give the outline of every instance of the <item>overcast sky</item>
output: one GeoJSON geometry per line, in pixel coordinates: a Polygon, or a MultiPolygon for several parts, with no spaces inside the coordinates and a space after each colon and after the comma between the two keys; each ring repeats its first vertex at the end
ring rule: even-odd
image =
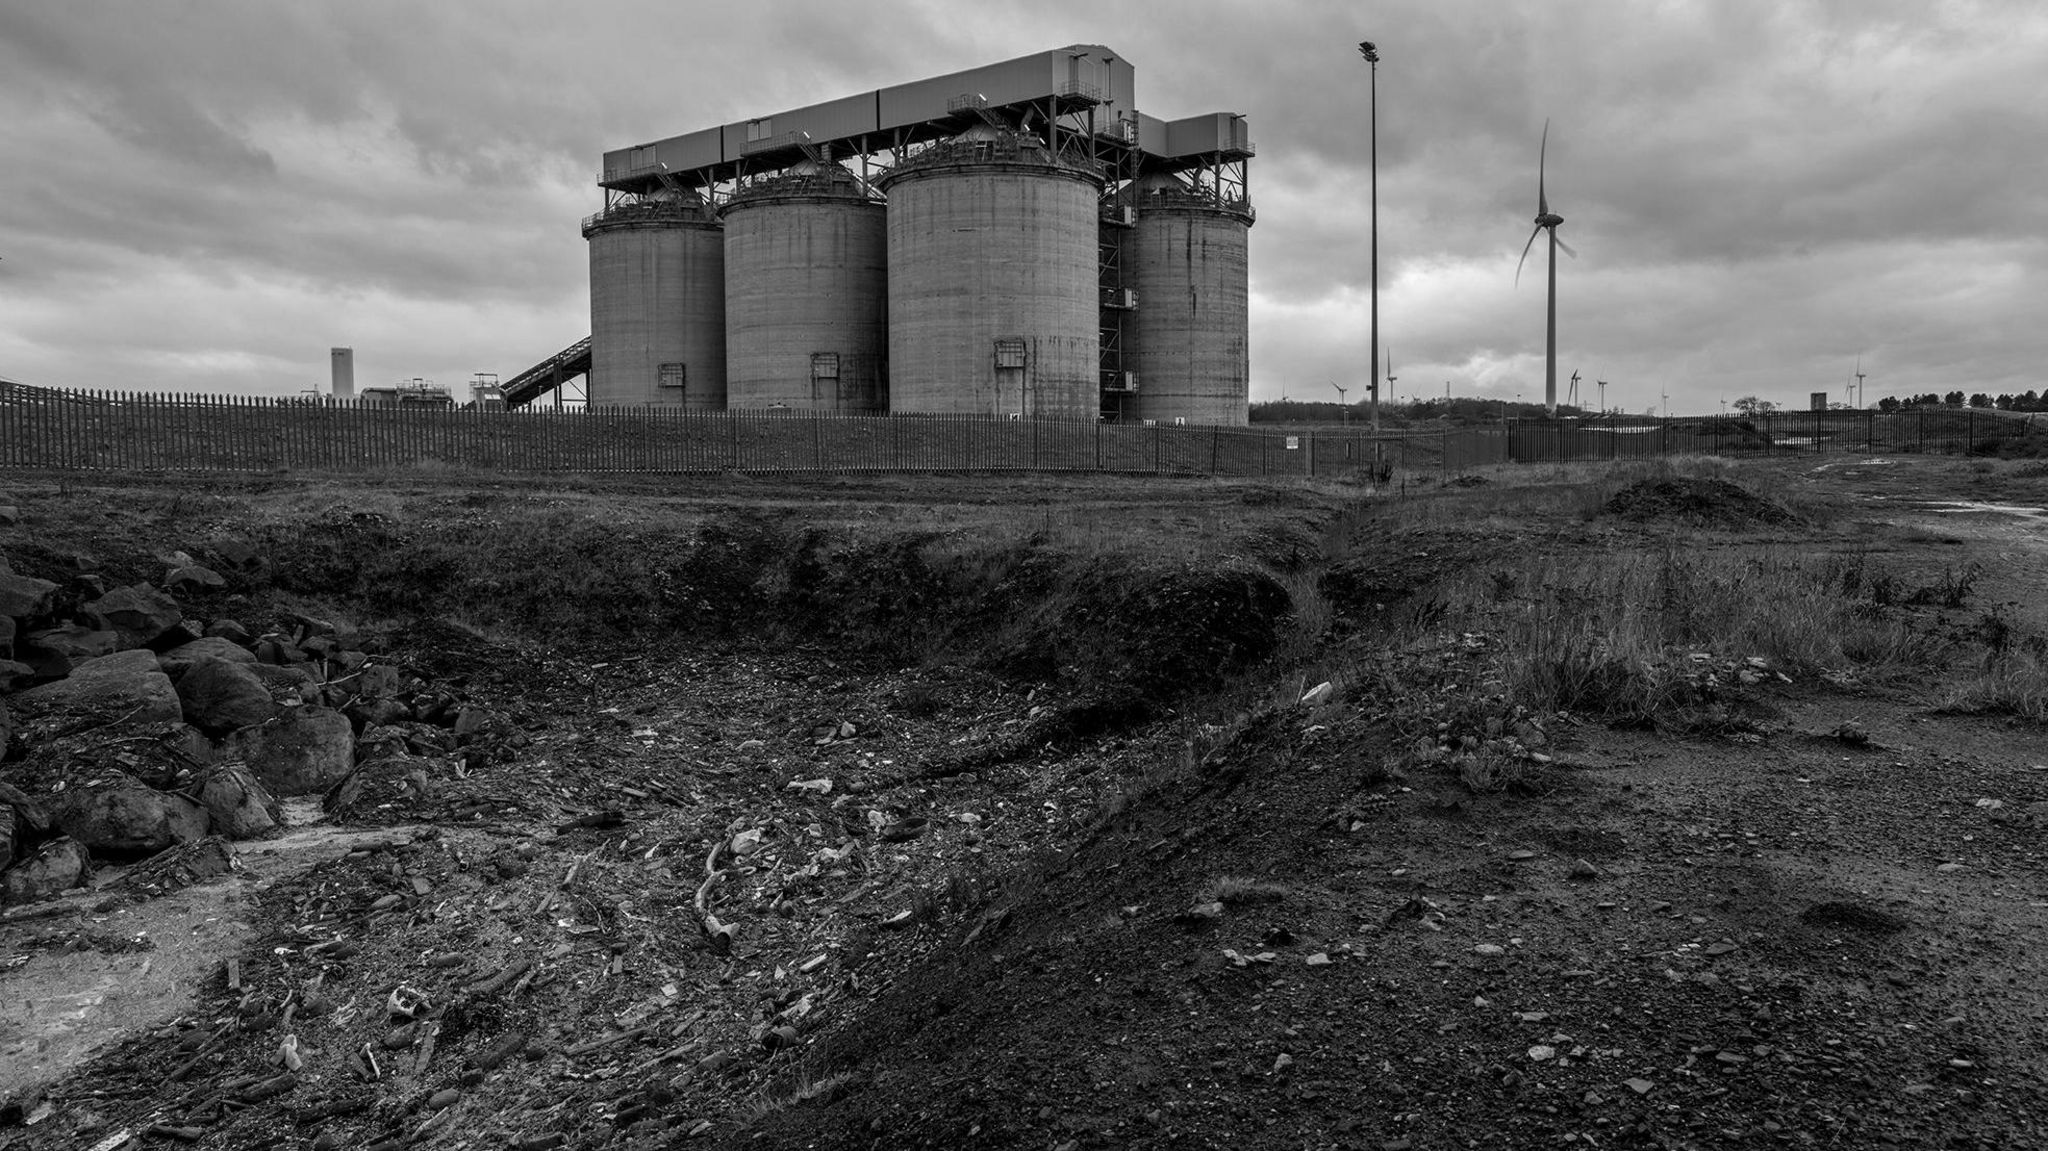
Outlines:
{"type": "Polygon", "coordinates": [[[1354,43],[1379,43],[1381,326],[1402,394],[1542,398],[1544,333],[1542,244],[1515,285],[1515,263],[1533,223],[1539,132],[1550,117],[1549,194],[1578,258],[1559,267],[1559,375],[1610,380],[1609,406],[1704,411],[1748,393],[1801,407],[1812,390],[1844,391],[1860,355],[1868,394],[2042,389],[2048,327],[2048,4],[1884,0],[1353,2],[1069,2],[560,0],[0,0],[0,377],[59,386],[287,395],[326,384],[330,345],[356,348],[358,387],[418,376],[459,387],[477,370],[509,375],[589,332],[587,260],[578,220],[601,206],[594,180],[604,150],[1077,42],[1108,44],[1136,65],[1138,106],[1165,119],[1224,109],[1249,116],[1252,139],[1252,398],[1334,397],[1328,380],[1356,388],[1367,372],[1367,71],[1354,43]]]}

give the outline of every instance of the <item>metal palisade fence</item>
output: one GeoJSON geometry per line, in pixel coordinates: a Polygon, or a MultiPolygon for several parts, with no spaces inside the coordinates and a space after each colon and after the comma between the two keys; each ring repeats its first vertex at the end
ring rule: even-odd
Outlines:
{"type": "Polygon", "coordinates": [[[89,392],[11,387],[0,392],[0,466],[26,469],[216,473],[341,472],[432,467],[553,473],[758,474],[995,471],[1298,477],[1369,480],[1500,462],[1500,438],[1439,433],[1389,436],[1049,420],[688,411],[650,407],[499,410],[397,407],[336,400],[89,392]]]}
{"type": "Polygon", "coordinates": [[[320,398],[270,398],[75,391],[0,385],[0,467],[49,470],[218,473],[341,472],[442,468],[542,473],[753,474],[1004,471],[1324,478],[1368,482],[1401,481],[1502,463],[1651,458],[1677,454],[1998,453],[2013,440],[2048,435],[2048,420],[1971,409],[1799,412],[1755,417],[1516,420],[1479,427],[1385,435],[1326,428],[1297,430],[921,416],[844,416],[789,412],[698,412],[648,407],[498,410],[394,407],[320,398]]]}
{"type": "Polygon", "coordinates": [[[1510,421],[1505,425],[1506,458],[1518,462],[1651,458],[1674,455],[1757,456],[1851,454],[1997,454],[2017,447],[2027,437],[2048,437],[2048,416],[1956,407],[1915,407],[1888,411],[1844,409],[1771,413],[1748,417],[1607,417],[1594,419],[1510,421]]]}

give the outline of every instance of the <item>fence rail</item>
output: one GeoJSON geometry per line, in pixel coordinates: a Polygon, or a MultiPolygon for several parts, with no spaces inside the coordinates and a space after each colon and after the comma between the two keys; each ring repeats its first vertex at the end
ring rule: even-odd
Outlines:
{"type": "Polygon", "coordinates": [[[2017,437],[2048,434],[2048,423],[1965,409],[1792,413],[1761,417],[1523,421],[1438,432],[1385,435],[1330,429],[1287,431],[1223,427],[1144,426],[1075,421],[688,411],[654,408],[481,410],[415,409],[343,401],[72,391],[0,385],[0,468],[207,473],[340,472],[430,466],[540,473],[754,474],[1001,471],[1386,479],[1515,462],[1651,458],[1673,454],[1985,453],[2017,437]]]}

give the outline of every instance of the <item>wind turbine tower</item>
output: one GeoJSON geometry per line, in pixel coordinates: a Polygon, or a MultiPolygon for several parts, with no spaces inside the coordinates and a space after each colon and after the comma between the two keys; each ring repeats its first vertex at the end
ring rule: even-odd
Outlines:
{"type": "Polygon", "coordinates": [[[1388,394],[1390,398],[1396,394],[1393,386],[1398,378],[1393,373],[1391,362],[1391,352],[1390,347],[1386,354],[1386,381],[1388,394]]]}
{"type": "Polygon", "coordinates": [[[1595,381],[1599,391],[1600,414],[1605,415],[1607,411],[1607,407],[1605,401],[1605,395],[1608,384],[1607,381],[1595,381]]]}
{"type": "Polygon", "coordinates": [[[1535,226],[1518,263],[1516,280],[1538,233],[1549,230],[1548,285],[1546,320],[1546,380],[1545,403],[1547,413],[1554,417],[1557,403],[1556,384],[1556,266],[1557,252],[1561,249],[1575,259],[1576,253],[1557,238],[1556,228],[1563,223],[1563,218],[1550,210],[1545,189],[1548,120],[1546,119],[1539,154],[1539,189],[1538,212],[1534,220],[1535,226]]]}
{"type": "Polygon", "coordinates": [[[1863,390],[1866,374],[1861,371],[1859,357],[1855,374],[1857,391],[1856,401],[1859,409],[1863,407],[1863,390]]]}

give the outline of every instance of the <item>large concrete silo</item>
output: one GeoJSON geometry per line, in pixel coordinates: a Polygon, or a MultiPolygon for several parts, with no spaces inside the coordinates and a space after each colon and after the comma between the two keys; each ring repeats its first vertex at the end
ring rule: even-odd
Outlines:
{"type": "Polygon", "coordinates": [[[693,193],[676,192],[613,207],[585,221],[583,233],[591,248],[592,359],[587,396],[591,405],[678,406],[694,410],[722,410],[726,402],[724,248],[721,226],[709,207],[693,193]]]}
{"type": "Polygon", "coordinates": [[[901,413],[1094,418],[1100,406],[1097,225],[1100,177],[1062,163],[1035,137],[978,125],[893,169],[879,181],[887,193],[890,410],[901,413]]]}
{"type": "Polygon", "coordinates": [[[1253,216],[1246,203],[1221,200],[1163,173],[1137,180],[1121,197],[1137,208],[1137,222],[1124,253],[1125,280],[1136,288],[1137,304],[1126,329],[1125,364],[1138,376],[1138,390],[1126,410],[1131,417],[1169,423],[1242,426],[1248,423],[1249,373],[1248,340],[1248,230],[1253,216]]]}
{"type": "Polygon", "coordinates": [[[736,194],[722,210],[725,225],[727,402],[732,410],[779,407],[830,412],[877,413],[887,410],[887,296],[885,207],[840,165],[806,163],[779,177],[759,182],[736,194]]]}

